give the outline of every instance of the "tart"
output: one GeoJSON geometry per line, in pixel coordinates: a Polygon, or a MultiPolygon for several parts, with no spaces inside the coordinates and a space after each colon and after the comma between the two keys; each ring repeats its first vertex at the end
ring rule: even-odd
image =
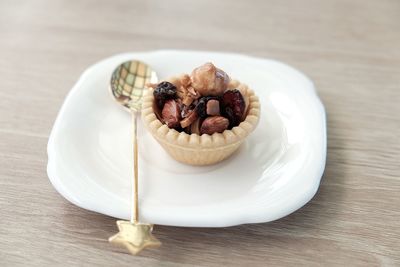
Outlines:
{"type": "Polygon", "coordinates": [[[150,91],[144,96],[142,110],[142,119],[145,126],[152,135],[173,158],[180,162],[192,165],[208,165],[217,163],[227,158],[237,150],[249,134],[256,128],[260,114],[260,106],[258,98],[248,86],[236,80],[231,80],[227,74],[210,63],[206,63],[192,71],[191,75],[185,74],[170,78],[157,84],[149,84],[150,91]]]}

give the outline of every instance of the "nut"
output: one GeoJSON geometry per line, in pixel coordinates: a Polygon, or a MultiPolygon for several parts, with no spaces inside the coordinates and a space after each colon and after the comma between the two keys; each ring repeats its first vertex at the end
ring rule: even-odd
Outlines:
{"type": "Polygon", "coordinates": [[[212,116],[216,115],[220,115],[220,108],[219,101],[214,99],[210,99],[207,103],[206,108],[207,115],[211,115],[212,116]]]}
{"type": "Polygon", "coordinates": [[[201,126],[200,131],[201,134],[207,134],[211,135],[214,133],[221,133],[227,129],[229,125],[229,121],[227,118],[220,116],[213,116],[205,119],[201,126]]]}
{"type": "Polygon", "coordinates": [[[229,76],[225,72],[220,69],[216,68],[212,63],[207,63],[193,70],[191,74],[191,85],[200,95],[205,96],[217,96],[222,94],[226,90],[230,80],[229,76]]]}
{"type": "Polygon", "coordinates": [[[180,124],[181,115],[180,108],[178,104],[175,100],[168,100],[164,105],[163,109],[162,110],[162,118],[163,120],[169,128],[177,128],[180,124]]]}

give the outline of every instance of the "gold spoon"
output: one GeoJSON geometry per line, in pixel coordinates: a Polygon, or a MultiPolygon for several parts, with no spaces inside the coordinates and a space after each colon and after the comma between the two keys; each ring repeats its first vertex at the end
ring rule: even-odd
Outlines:
{"type": "Polygon", "coordinates": [[[157,83],[157,74],[146,64],[137,60],[133,60],[122,63],[116,68],[112,74],[110,86],[111,91],[116,101],[122,105],[131,112],[132,116],[133,132],[133,147],[134,173],[132,183],[132,193],[131,206],[132,208],[130,221],[117,220],[117,225],[120,232],[109,238],[109,242],[116,244],[125,246],[131,254],[135,255],[145,248],[150,247],[158,247],[162,243],[152,235],[153,225],[139,222],[138,191],[138,158],[137,125],[137,113],[141,111],[142,97],[148,83],[157,83]]]}

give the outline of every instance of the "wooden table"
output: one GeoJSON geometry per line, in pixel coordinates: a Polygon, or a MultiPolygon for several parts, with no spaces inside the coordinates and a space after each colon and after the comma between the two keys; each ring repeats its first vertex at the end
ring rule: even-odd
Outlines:
{"type": "Polygon", "coordinates": [[[63,265],[134,266],[313,266],[317,265],[348,266],[400,266],[400,2],[396,0],[278,1],[178,1],[66,1],[4,1],[0,1],[0,186],[0,266],[28,265],[41,266],[63,265]],[[114,218],[80,209],[62,198],[51,186],[46,173],[47,156],[46,149],[49,134],[58,111],[66,95],[83,70],[96,61],[120,52],[150,50],[162,48],[193,49],[237,52],[284,61],[305,72],[315,83],[328,115],[328,154],[326,170],[318,193],[310,203],[291,215],[271,223],[216,229],[157,226],[156,234],[164,244],[160,249],[144,251],[139,257],[133,257],[110,245],[106,240],[116,230],[114,218]]]}

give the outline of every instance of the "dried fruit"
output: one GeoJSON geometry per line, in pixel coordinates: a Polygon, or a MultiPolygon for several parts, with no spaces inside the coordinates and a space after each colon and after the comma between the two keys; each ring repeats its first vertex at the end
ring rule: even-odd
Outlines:
{"type": "Polygon", "coordinates": [[[220,115],[220,108],[219,101],[214,99],[210,99],[207,103],[206,107],[206,111],[207,115],[211,115],[212,116],[216,115],[220,115]]]}
{"type": "Polygon", "coordinates": [[[239,90],[235,89],[233,90],[229,90],[224,93],[222,97],[222,114],[229,119],[230,124],[229,125],[230,128],[234,127],[240,124],[241,120],[242,120],[245,109],[245,102],[243,97],[239,90]]]}
{"type": "Polygon", "coordinates": [[[223,109],[223,113],[224,117],[228,118],[229,122],[230,122],[229,127],[230,129],[233,128],[236,120],[234,113],[231,107],[226,107],[223,109]]]}
{"type": "Polygon", "coordinates": [[[207,134],[211,135],[214,133],[221,133],[228,128],[229,124],[229,120],[227,118],[220,116],[213,116],[205,119],[202,124],[200,129],[200,133],[203,134],[207,134]]]}
{"type": "Polygon", "coordinates": [[[165,124],[170,128],[176,128],[180,126],[180,120],[181,118],[180,113],[180,109],[179,105],[176,101],[172,99],[173,100],[168,100],[166,101],[162,110],[162,119],[165,124]]]}
{"type": "Polygon", "coordinates": [[[153,92],[154,97],[159,108],[161,109],[165,103],[168,99],[172,99],[176,98],[177,92],[176,86],[171,83],[166,81],[162,81],[164,82],[159,83],[153,92]]]}
{"type": "Polygon", "coordinates": [[[207,101],[206,97],[203,97],[199,99],[198,103],[195,108],[196,113],[197,111],[198,116],[202,118],[206,118],[207,116],[206,109],[206,105],[207,101]]]}
{"type": "Polygon", "coordinates": [[[239,90],[241,93],[244,99],[245,105],[245,107],[243,115],[241,119],[242,121],[245,120],[246,117],[248,112],[249,107],[250,99],[247,89],[248,88],[243,88],[245,89],[239,89],[239,90]]]}

